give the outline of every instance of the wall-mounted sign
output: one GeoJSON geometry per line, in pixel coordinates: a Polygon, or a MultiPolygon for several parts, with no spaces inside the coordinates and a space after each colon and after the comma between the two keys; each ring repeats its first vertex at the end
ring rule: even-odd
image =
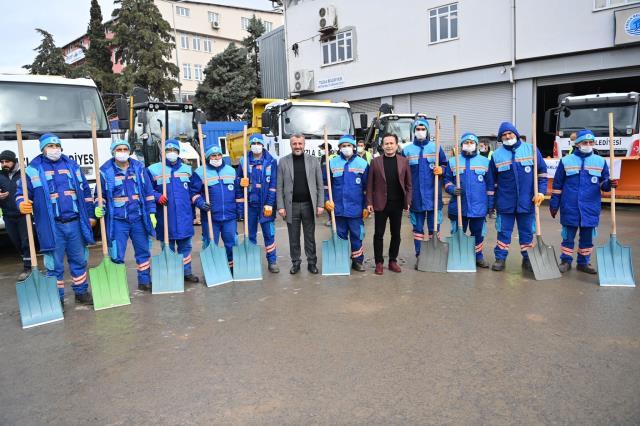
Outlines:
{"type": "Polygon", "coordinates": [[[615,11],[615,39],[614,44],[617,45],[640,42],[640,8],[633,8],[615,11]]]}
{"type": "Polygon", "coordinates": [[[317,90],[323,90],[336,88],[344,86],[345,82],[343,76],[337,76],[335,77],[326,78],[322,79],[319,79],[317,83],[317,90]]]}
{"type": "Polygon", "coordinates": [[[65,57],[65,63],[68,64],[72,64],[80,60],[84,59],[85,55],[85,54],[83,50],[84,49],[78,48],[69,52],[65,57]]]}

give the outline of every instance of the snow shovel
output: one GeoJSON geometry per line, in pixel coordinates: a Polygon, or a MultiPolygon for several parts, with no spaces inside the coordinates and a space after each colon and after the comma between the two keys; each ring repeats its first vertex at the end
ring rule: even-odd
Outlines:
{"type": "MultiPolygon", "coordinates": [[[[95,311],[130,304],[129,291],[125,265],[113,262],[108,254],[108,246],[106,238],[106,233],[105,218],[99,218],[102,244],[103,259],[99,265],[89,269],[90,282],[92,290],[95,311]]],[[[95,173],[99,207],[103,209],[103,202],[100,171],[100,163],[98,155],[95,116],[91,118],[94,162],[94,169],[95,173]]]]}
{"type": "MultiPolygon", "coordinates": [[[[611,210],[612,230],[609,242],[604,246],[596,247],[597,262],[599,283],[602,286],[614,286],[635,287],[635,278],[630,247],[621,245],[617,240],[616,231],[615,188],[611,188],[610,196],[611,204],[611,210]]],[[[609,162],[611,175],[613,175],[614,157],[613,139],[614,141],[613,113],[609,113],[609,144],[610,158],[609,162]]]]}
{"type": "MultiPolygon", "coordinates": [[[[21,319],[23,329],[58,321],[63,320],[63,313],[55,277],[44,276],[37,268],[37,260],[32,227],[31,214],[25,214],[32,268],[31,274],[23,281],[17,282],[16,287],[17,297],[21,319]]],[[[23,150],[23,144],[20,124],[16,124],[16,129],[21,177],[21,182],[25,201],[28,200],[28,192],[23,150]]]]}
{"type": "MultiPolygon", "coordinates": [[[[448,258],[447,249],[447,244],[440,241],[438,237],[438,206],[439,184],[439,175],[434,175],[434,219],[433,238],[421,242],[420,254],[418,258],[417,266],[417,270],[425,272],[447,272],[447,262],[448,258]]],[[[436,117],[436,130],[435,167],[439,167],[440,131],[440,122],[438,117],[436,117]]]]}
{"type": "MultiPolygon", "coordinates": [[[[243,243],[233,246],[233,252],[234,270],[233,277],[234,281],[253,281],[262,279],[262,250],[255,244],[249,240],[248,223],[248,187],[244,187],[244,234],[243,243]]],[[[247,165],[248,161],[247,156],[247,127],[245,124],[243,132],[243,156],[244,160],[243,167],[243,176],[247,178],[247,165]]]]}
{"type": "MultiPolygon", "coordinates": [[[[172,251],[169,246],[168,217],[168,208],[165,204],[163,207],[163,225],[164,243],[161,253],[152,257],[151,262],[152,290],[152,294],[180,293],[184,293],[184,280],[183,255],[172,251]]],[[[162,187],[165,198],[168,190],[166,188],[167,182],[165,140],[165,133],[163,129],[161,133],[162,187]]]]}
{"type": "MultiPolygon", "coordinates": [[[[331,212],[332,235],[330,240],[326,240],[322,242],[322,276],[339,275],[350,275],[351,267],[351,254],[348,240],[341,239],[337,234],[335,212],[333,209],[331,212]]],[[[329,200],[333,203],[331,177],[330,168],[328,140],[326,126],[324,130],[325,154],[325,162],[329,200]]]]}
{"type": "MultiPolygon", "coordinates": [[[[545,244],[542,238],[539,206],[535,206],[536,234],[536,238],[535,245],[527,249],[528,256],[533,270],[534,276],[536,280],[544,280],[560,278],[561,274],[558,267],[558,263],[554,247],[545,244]]],[[[534,194],[538,194],[539,190],[538,185],[538,172],[537,167],[538,163],[537,156],[536,117],[535,111],[532,116],[532,130],[534,182],[534,194]]]]}
{"type": "MultiPolygon", "coordinates": [[[[211,287],[227,283],[233,280],[229,267],[225,249],[217,245],[214,241],[211,211],[207,211],[209,243],[206,247],[201,250],[200,255],[201,263],[205,278],[206,287],[211,287]]],[[[203,169],[203,176],[205,184],[205,199],[207,203],[210,203],[207,174],[207,165],[202,135],[201,123],[198,123],[198,133],[203,169]]]]}
{"type": "MultiPolygon", "coordinates": [[[[462,217],[461,195],[457,195],[457,230],[448,239],[449,248],[448,253],[447,272],[476,272],[475,251],[475,238],[465,234],[463,230],[462,217]]],[[[456,143],[454,146],[454,154],[456,170],[456,188],[460,188],[460,176],[459,172],[461,167],[460,163],[461,158],[457,149],[458,137],[457,117],[454,114],[454,139],[456,143]]]]}

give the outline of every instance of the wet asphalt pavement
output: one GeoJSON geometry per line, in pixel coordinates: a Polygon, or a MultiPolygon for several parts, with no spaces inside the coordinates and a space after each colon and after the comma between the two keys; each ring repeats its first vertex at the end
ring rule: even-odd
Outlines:
{"type": "MultiPolygon", "coordinates": [[[[68,286],[65,321],[22,331],[14,288],[20,263],[3,246],[0,262],[0,424],[494,424],[640,424],[640,289],[598,287],[596,278],[573,270],[558,280],[536,282],[531,276],[522,276],[516,239],[504,273],[481,270],[475,274],[434,274],[415,271],[410,225],[405,218],[400,256],[403,272],[375,276],[369,259],[366,273],[355,273],[350,277],[311,276],[304,267],[296,277],[289,274],[288,245],[285,223],[277,221],[280,275],[266,273],[262,282],[233,283],[209,289],[199,285],[188,285],[185,294],[155,296],[137,291],[132,250],[128,254],[128,274],[132,299],[130,306],[100,311],[75,306],[68,286]]],[[[636,271],[640,265],[640,208],[618,206],[618,235],[621,243],[632,246],[636,271]]],[[[551,220],[543,207],[543,237],[559,254],[560,224],[551,220]]],[[[609,212],[605,209],[596,244],[608,241],[609,212]]],[[[484,254],[492,262],[495,231],[491,220],[484,254]]],[[[373,219],[367,220],[366,257],[372,257],[373,219]]],[[[328,228],[317,223],[317,243],[329,236],[328,228]]],[[[99,263],[102,256],[99,248],[91,249],[91,267],[99,263]]],[[[194,271],[201,276],[199,257],[194,254],[194,271]]]]}

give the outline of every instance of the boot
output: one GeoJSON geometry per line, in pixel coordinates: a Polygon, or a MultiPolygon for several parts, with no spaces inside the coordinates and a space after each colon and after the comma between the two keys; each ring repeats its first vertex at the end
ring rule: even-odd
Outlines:
{"type": "Polygon", "coordinates": [[[503,259],[496,259],[496,260],[492,266],[491,269],[494,271],[503,271],[505,268],[505,260],[503,259]]]}
{"type": "Polygon", "coordinates": [[[533,272],[533,269],[529,258],[523,258],[522,263],[522,269],[531,272],[533,272]]]}
{"type": "Polygon", "coordinates": [[[388,265],[388,269],[394,272],[399,273],[401,272],[401,269],[396,261],[389,261],[388,265]]]}
{"type": "Polygon", "coordinates": [[[192,274],[190,274],[185,276],[184,275],[184,279],[185,283],[197,283],[199,282],[199,278],[196,276],[192,274]]]}
{"type": "Polygon", "coordinates": [[[376,263],[375,272],[376,275],[383,275],[383,264],[381,263],[376,263]]]}
{"type": "Polygon", "coordinates": [[[484,258],[481,258],[476,260],[476,266],[482,268],[489,268],[490,265],[489,264],[484,258]]]}
{"type": "Polygon", "coordinates": [[[23,271],[20,274],[17,279],[19,281],[23,281],[27,279],[31,273],[31,269],[25,267],[23,271]]]}
{"type": "Polygon", "coordinates": [[[268,266],[268,270],[272,273],[278,273],[281,271],[276,263],[269,263],[268,266]]]}
{"type": "Polygon", "coordinates": [[[353,262],[352,265],[352,269],[353,269],[359,272],[364,272],[365,270],[365,269],[362,263],[357,262],[353,262]]]}
{"type": "Polygon", "coordinates": [[[597,274],[597,271],[589,264],[584,265],[579,264],[578,266],[577,264],[577,270],[589,274],[597,274]]]}
{"type": "Polygon", "coordinates": [[[76,303],[87,305],[93,305],[93,300],[91,294],[89,292],[82,294],[78,295],[78,294],[75,295],[75,299],[76,303]]]}
{"type": "Polygon", "coordinates": [[[562,261],[558,267],[561,273],[564,273],[570,270],[571,268],[571,263],[562,261]]]}
{"type": "Polygon", "coordinates": [[[147,284],[140,284],[139,282],[138,286],[138,290],[142,291],[151,292],[152,290],[152,288],[151,283],[147,284]]]}

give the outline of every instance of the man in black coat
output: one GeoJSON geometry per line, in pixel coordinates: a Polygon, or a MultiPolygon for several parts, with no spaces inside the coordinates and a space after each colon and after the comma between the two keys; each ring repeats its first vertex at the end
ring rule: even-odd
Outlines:
{"type": "Polygon", "coordinates": [[[17,279],[21,281],[27,278],[31,270],[31,263],[25,219],[21,214],[15,202],[15,196],[17,184],[21,176],[15,153],[9,150],[6,150],[0,153],[0,208],[2,212],[6,230],[14,246],[22,255],[24,270],[17,279]]]}

